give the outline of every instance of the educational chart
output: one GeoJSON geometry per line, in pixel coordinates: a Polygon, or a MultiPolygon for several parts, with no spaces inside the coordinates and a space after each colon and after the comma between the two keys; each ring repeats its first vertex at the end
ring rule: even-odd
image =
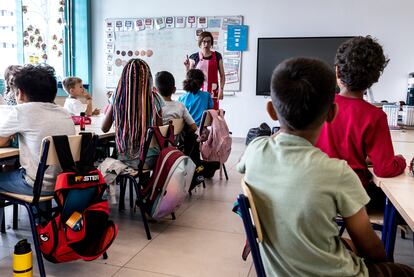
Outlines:
{"type": "Polygon", "coordinates": [[[165,70],[171,72],[175,77],[177,89],[182,89],[182,83],[185,78],[185,68],[183,63],[186,57],[199,50],[197,40],[198,34],[204,31],[210,31],[214,38],[214,45],[213,50],[222,53],[226,79],[225,91],[240,91],[241,75],[241,63],[242,53],[238,51],[227,51],[227,31],[229,25],[242,25],[242,16],[221,16],[213,17],[191,16],[176,16],[174,17],[144,18],[110,19],[105,20],[105,37],[106,87],[110,89],[116,87],[124,66],[131,58],[140,58],[146,61],[150,66],[153,76],[159,71],[165,70]]]}

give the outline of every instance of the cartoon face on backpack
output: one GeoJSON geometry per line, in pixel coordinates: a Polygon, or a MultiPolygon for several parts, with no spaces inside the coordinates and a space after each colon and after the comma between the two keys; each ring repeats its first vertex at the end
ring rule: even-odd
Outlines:
{"type": "Polygon", "coordinates": [[[47,242],[50,238],[50,236],[48,232],[41,234],[39,234],[39,238],[41,242],[47,242]]]}

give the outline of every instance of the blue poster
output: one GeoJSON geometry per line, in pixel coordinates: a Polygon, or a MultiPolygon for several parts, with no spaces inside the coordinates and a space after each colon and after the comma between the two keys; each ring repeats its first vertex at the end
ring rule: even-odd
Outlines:
{"type": "Polygon", "coordinates": [[[227,50],[230,51],[243,51],[247,50],[248,29],[248,25],[228,25],[227,40],[227,50]]]}

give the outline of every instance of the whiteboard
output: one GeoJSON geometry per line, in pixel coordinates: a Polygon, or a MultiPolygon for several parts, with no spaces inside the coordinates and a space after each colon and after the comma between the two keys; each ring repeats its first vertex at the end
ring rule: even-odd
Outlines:
{"type": "Polygon", "coordinates": [[[213,50],[222,53],[226,79],[225,91],[240,91],[241,77],[241,67],[242,53],[238,51],[227,51],[226,47],[227,41],[227,25],[242,25],[242,16],[218,16],[212,17],[190,16],[174,17],[146,18],[114,18],[105,20],[105,35],[106,87],[110,89],[116,87],[124,66],[131,58],[141,58],[149,64],[153,76],[160,71],[169,71],[174,75],[177,89],[182,89],[182,84],[186,74],[183,62],[186,57],[198,51],[197,34],[203,30],[212,32],[214,39],[214,45],[213,50]]]}

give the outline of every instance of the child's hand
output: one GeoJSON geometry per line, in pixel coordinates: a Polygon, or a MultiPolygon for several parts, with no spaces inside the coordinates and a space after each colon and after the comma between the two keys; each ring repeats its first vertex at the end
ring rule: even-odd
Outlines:
{"type": "Polygon", "coordinates": [[[99,115],[100,113],[100,109],[97,108],[96,107],[92,113],[92,115],[99,115]]]}
{"type": "Polygon", "coordinates": [[[91,100],[92,98],[86,90],[85,89],[82,95],[86,100],[91,100]]]}

